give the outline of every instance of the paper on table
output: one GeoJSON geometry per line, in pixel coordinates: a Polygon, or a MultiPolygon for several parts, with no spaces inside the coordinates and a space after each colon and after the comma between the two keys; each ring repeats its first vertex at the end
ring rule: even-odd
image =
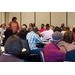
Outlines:
{"type": "Polygon", "coordinates": [[[4,50],[5,52],[5,48],[1,46],[2,53],[4,50]]]}
{"type": "Polygon", "coordinates": [[[22,52],[26,51],[25,47],[24,49],[23,47],[22,52]]]}

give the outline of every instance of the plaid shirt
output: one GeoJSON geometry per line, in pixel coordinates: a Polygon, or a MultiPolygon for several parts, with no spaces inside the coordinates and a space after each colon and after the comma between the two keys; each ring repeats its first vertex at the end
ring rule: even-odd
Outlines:
{"type": "Polygon", "coordinates": [[[42,43],[44,42],[40,39],[40,37],[34,32],[32,31],[28,33],[26,37],[27,41],[28,39],[30,50],[37,49],[36,44],[37,46],[37,42],[42,43]]]}

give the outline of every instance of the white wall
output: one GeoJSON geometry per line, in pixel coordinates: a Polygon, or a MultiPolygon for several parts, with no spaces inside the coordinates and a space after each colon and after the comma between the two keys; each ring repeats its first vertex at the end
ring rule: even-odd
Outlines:
{"type": "Polygon", "coordinates": [[[0,11],[0,26],[2,23],[2,18],[1,20],[2,16],[2,13],[0,11]]]}
{"type": "Polygon", "coordinates": [[[21,25],[24,24],[26,24],[29,28],[29,23],[34,23],[34,12],[21,12],[21,25]]]}
{"type": "MultiPolygon", "coordinates": [[[[36,26],[40,29],[41,28],[41,24],[44,23],[45,25],[48,23],[50,24],[50,21],[51,21],[51,25],[57,26],[56,25],[61,26],[61,23],[64,23],[66,27],[66,12],[51,12],[51,20],[50,20],[50,12],[36,12],[36,15],[34,16],[34,12],[6,12],[6,26],[12,20],[12,17],[14,17],[14,16],[17,17],[17,21],[18,21],[19,25],[22,25],[22,24],[27,24],[27,26],[29,26],[29,23],[34,23],[34,21],[36,20],[36,26]],[[34,18],[35,17],[35,18],[34,18]]],[[[71,29],[73,25],[75,25],[75,12],[68,12],[68,17],[67,17],[68,19],[67,20],[68,20],[68,25],[71,29]]],[[[5,22],[4,16],[5,17],[5,13],[4,12],[0,12],[0,25],[1,25],[1,23],[4,23],[5,22]]]]}
{"type": "Polygon", "coordinates": [[[73,26],[74,24],[75,26],[75,12],[68,12],[68,25],[71,29],[73,26]]]}
{"type": "Polygon", "coordinates": [[[58,26],[60,27],[62,22],[63,23],[64,23],[66,27],[66,12],[51,12],[51,25],[58,26]]]}
{"type": "Polygon", "coordinates": [[[13,20],[12,19],[13,17],[17,17],[17,21],[19,24],[20,26],[20,12],[9,12],[9,22],[13,20]]]}
{"type": "Polygon", "coordinates": [[[50,24],[50,12],[36,12],[36,25],[40,30],[41,26],[42,23],[46,25],[47,23],[50,24]]]}

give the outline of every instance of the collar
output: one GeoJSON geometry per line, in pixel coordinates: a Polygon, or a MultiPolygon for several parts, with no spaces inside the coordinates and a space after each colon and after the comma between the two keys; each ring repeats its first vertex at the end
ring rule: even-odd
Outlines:
{"type": "Polygon", "coordinates": [[[56,45],[58,44],[55,44],[52,40],[51,43],[57,48],[58,48],[59,51],[61,49],[56,45]]]}

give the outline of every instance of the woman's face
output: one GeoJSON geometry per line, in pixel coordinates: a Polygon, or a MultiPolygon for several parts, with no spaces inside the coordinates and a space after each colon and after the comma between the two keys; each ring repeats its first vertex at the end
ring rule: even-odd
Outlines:
{"type": "Polygon", "coordinates": [[[15,17],[14,22],[16,22],[17,18],[16,19],[15,17]]]}

